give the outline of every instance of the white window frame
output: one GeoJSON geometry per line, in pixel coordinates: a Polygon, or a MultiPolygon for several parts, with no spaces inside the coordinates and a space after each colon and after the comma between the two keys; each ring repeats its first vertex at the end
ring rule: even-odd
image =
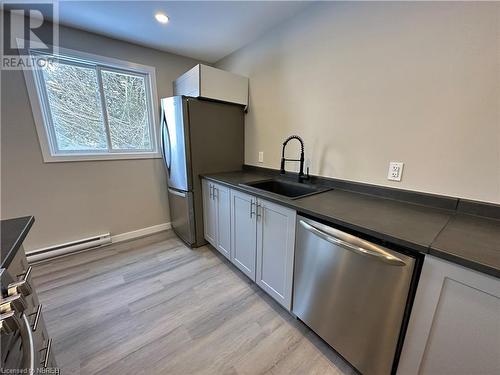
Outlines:
{"type": "MultiPolygon", "coordinates": [[[[148,151],[132,150],[80,151],[63,151],[57,150],[57,146],[52,142],[53,136],[49,133],[53,131],[52,126],[52,119],[47,111],[48,102],[45,96],[45,87],[40,77],[41,71],[34,68],[24,69],[24,75],[25,79],[44,162],[64,162],[123,159],[142,159],[161,158],[161,152],[158,115],[158,99],[156,83],[156,71],[154,67],[70,49],[58,47],[58,53],[54,57],[60,57],[65,60],[74,60],[75,65],[86,65],[85,61],[95,65],[97,70],[103,69],[113,71],[113,70],[133,75],[139,75],[145,78],[148,112],[151,138],[153,149],[148,151]]],[[[105,112],[101,83],[99,82],[102,108],[105,112]]],[[[109,142],[109,128],[105,123],[106,133],[109,142]]]]}

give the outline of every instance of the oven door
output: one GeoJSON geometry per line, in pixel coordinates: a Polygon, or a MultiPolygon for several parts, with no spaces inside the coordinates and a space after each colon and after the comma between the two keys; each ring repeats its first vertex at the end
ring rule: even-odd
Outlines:
{"type": "Polygon", "coordinates": [[[0,299],[0,343],[1,347],[0,356],[0,367],[4,372],[29,374],[42,373],[47,367],[56,368],[56,363],[51,349],[52,341],[48,337],[42,315],[42,306],[38,302],[35,292],[30,285],[31,267],[24,271],[15,280],[11,275],[21,270],[23,266],[18,269],[14,269],[12,273],[4,269],[0,269],[1,290],[0,299]]]}
{"type": "Polygon", "coordinates": [[[38,352],[35,346],[35,338],[28,317],[25,313],[17,312],[12,310],[0,313],[1,338],[1,367],[3,370],[8,369],[14,371],[11,373],[21,373],[34,374],[40,361],[38,352]]]}

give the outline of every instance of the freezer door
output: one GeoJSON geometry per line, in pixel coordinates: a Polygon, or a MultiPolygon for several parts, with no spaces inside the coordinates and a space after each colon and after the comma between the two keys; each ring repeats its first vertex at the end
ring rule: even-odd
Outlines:
{"type": "Polygon", "coordinates": [[[162,133],[161,135],[163,156],[167,171],[169,187],[179,190],[187,191],[192,189],[192,183],[190,163],[189,140],[189,131],[186,101],[180,95],[175,97],[165,98],[161,100],[161,129],[162,133]]]}
{"type": "Polygon", "coordinates": [[[170,207],[171,220],[171,224],[174,231],[184,242],[191,246],[195,241],[194,205],[193,204],[193,193],[191,192],[180,191],[168,188],[168,199],[170,207]]]}

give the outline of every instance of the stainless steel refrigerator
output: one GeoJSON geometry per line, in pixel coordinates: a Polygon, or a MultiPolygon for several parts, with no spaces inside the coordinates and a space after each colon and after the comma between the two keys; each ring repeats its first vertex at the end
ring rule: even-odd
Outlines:
{"type": "Polygon", "coordinates": [[[187,244],[192,247],[197,247],[206,243],[204,238],[202,192],[200,175],[202,174],[240,170],[243,164],[244,156],[244,108],[238,105],[180,96],[165,98],[161,100],[161,137],[163,157],[167,172],[168,184],[168,198],[172,227],[176,234],[187,244]]]}

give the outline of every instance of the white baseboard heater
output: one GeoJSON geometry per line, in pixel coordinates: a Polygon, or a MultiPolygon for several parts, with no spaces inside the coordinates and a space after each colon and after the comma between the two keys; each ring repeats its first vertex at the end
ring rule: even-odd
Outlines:
{"type": "Polygon", "coordinates": [[[112,243],[110,233],[103,234],[66,243],[48,247],[28,252],[26,254],[29,263],[34,263],[39,262],[53,258],[62,256],[81,251],[106,245],[112,243]]]}

